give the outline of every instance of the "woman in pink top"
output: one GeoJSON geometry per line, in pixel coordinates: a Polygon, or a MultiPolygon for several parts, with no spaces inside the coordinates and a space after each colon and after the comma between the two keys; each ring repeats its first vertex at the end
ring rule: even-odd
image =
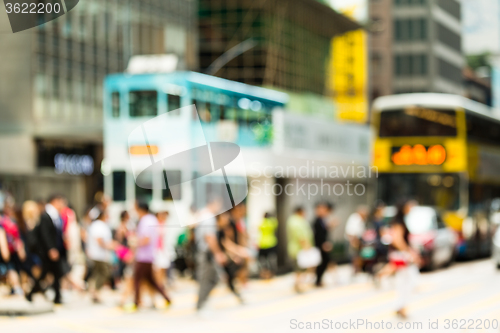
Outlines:
{"type": "Polygon", "coordinates": [[[154,279],[152,265],[154,260],[157,243],[158,222],[155,216],[150,213],[148,204],[137,202],[136,205],[136,210],[139,217],[139,221],[136,232],[137,241],[136,254],[135,258],[136,262],[134,272],[135,306],[127,310],[135,311],[140,303],[140,284],[142,280],[145,280],[164,297],[168,305],[171,303],[170,299],[167,295],[163,287],[158,284],[154,279]]]}

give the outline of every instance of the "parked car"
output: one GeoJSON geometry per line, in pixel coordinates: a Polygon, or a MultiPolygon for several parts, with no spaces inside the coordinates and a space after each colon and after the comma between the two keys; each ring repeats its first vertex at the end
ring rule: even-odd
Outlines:
{"type": "Polygon", "coordinates": [[[411,235],[410,242],[414,248],[419,249],[423,260],[423,268],[431,270],[438,267],[449,265],[454,259],[456,253],[457,237],[456,233],[450,228],[445,225],[440,214],[433,207],[419,206],[415,206],[410,211],[406,217],[405,221],[411,235]]]}
{"type": "MultiPolygon", "coordinates": [[[[423,269],[432,270],[436,268],[448,265],[453,262],[456,254],[456,249],[458,238],[455,232],[450,228],[446,226],[440,214],[435,208],[426,206],[415,206],[410,211],[406,217],[405,221],[410,233],[410,242],[412,247],[419,250],[423,260],[423,269]]],[[[395,215],[396,211],[395,207],[387,207],[385,214],[387,220],[389,220],[395,215]]]]}

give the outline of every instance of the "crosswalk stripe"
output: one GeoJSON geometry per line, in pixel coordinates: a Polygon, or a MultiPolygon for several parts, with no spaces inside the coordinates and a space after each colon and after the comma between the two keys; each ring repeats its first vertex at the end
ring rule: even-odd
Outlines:
{"type": "Polygon", "coordinates": [[[319,303],[328,300],[338,299],[344,296],[348,296],[351,297],[358,294],[363,293],[373,288],[371,284],[353,285],[341,288],[318,292],[314,292],[305,294],[301,294],[288,299],[272,302],[272,303],[249,310],[240,310],[235,313],[235,317],[241,320],[248,320],[273,315],[300,308],[306,308],[311,305],[319,303]]]}
{"type": "MultiPolygon", "coordinates": [[[[260,293],[255,293],[252,289],[252,293],[242,295],[246,302],[246,306],[255,304],[261,302],[271,300],[279,299],[283,297],[292,295],[292,291],[287,289],[283,289],[276,293],[277,292],[272,293],[268,291],[264,291],[260,293]]],[[[214,304],[214,308],[218,310],[223,310],[239,306],[239,302],[229,290],[225,290],[227,291],[215,293],[210,295],[210,302],[214,304]]],[[[190,298],[191,302],[181,302],[175,301],[174,305],[170,310],[166,311],[166,315],[170,317],[179,317],[191,315],[195,312],[194,308],[196,303],[197,295],[193,294],[190,298]]],[[[183,299],[187,298],[185,294],[183,299]]]]}
{"type": "MultiPolygon", "coordinates": [[[[408,310],[409,313],[415,313],[415,312],[428,307],[441,303],[445,301],[461,295],[467,294],[478,289],[482,285],[478,284],[474,284],[467,287],[461,286],[452,289],[437,293],[425,296],[421,299],[413,303],[410,303],[408,310]]],[[[371,319],[375,321],[390,318],[394,315],[395,310],[385,310],[369,317],[371,319]]]]}
{"type": "Polygon", "coordinates": [[[372,296],[345,303],[328,309],[307,318],[307,320],[313,321],[327,318],[329,319],[333,318],[337,318],[351,313],[356,313],[360,311],[382,305],[388,303],[392,300],[395,295],[395,291],[390,291],[380,294],[376,294],[372,296]]]}
{"type": "Polygon", "coordinates": [[[465,318],[465,315],[469,315],[472,313],[476,313],[482,310],[487,310],[495,305],[500,305],[500,292],[486,299],[477,301],[473,303],[470,303],[465,306],[463,306],[448,312],[441,316],[440,315],[440,319],[448,319],[465,318]]]}
{"type": "Polygon", "coordinates": [[[497,303],[495,308],[488,312],[480,316],[482,317],[479,318],[485,319],[489,319],[491,320],[496,319],[499,323],[500,325],[500,304],[497,303]]]}
{"type": "Polygon", "coordinates": [[[113,331],[83,324],[82,322],[77,323],[64,320],[65,321],[61,320],[57,321],[58,326],[65,329],[68,329],[74,332],[85,333],[112,333],[113,331]]]}

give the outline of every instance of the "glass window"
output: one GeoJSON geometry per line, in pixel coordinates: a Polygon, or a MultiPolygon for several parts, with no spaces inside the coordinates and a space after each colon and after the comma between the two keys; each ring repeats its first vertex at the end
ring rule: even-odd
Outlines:
{"type": "Polygon", "coordinates": [[[247,121],[249,125],[254,125],[258,123],[262,120],[264,120],[264,113],[257,111],[248,110],[247,113],[247,121]]]}
{"type": "Polygon", "coordinates": [[[141,179],[141,185],[145,186],[143,187],[139,187],[136,181],[135,186],[135,196],[137,201],[145,202],[149,202],[151,201],[153,196],[152,189],[152,172],[148,170],[142,172],[139,176],[141,179]]]}
{"type": "Polygon", "coordinates": [[[395,20],[394,23],[394,38],[397,42],[398,41],[402,40],[402,38],[401,31],[402,33],[401,25],[401,21],[399,20],[395,20]]]}
{"type": "Polygon", "coordinates": [[[176,185],[181,183],[181,177],[182,175],[180,170],[163,170],[163,179],[166,186],[162,191],[162,196],[163,200],[181,200],[181,186],[175,186],[174,188],[170,188],[167,178],[176,185]]]}
{"type": "Polygon", "coordinates": [[[389,205],[395,205],[402,198],[413,198],[418,201],[420,205],[436,207],[439,209],[450,210],[458,209],[460,205],[460,195],[459,197],[460,180],[458,174],[443,174],[421,173],[417,174],[411,173],[393,173],[391,174],[380,174],[378,184],[378,197],[389,205]]]}
{"type": "Polygon", "coordinates": [[[413,55],[408,55],[407,58],[408,63],[407,66],[407,74],[411,75],[414,74],[414,66],[416,61],[415,60],[415,56],[413,55]]]}
{"type": "Polygon", "coordinates": [[[466,114],[467,130],[467,134],[468,140],[476,142],[497,144],[500,140],[500,124],[497,122],[485,117],[476,114],[468,113],[466,114]]]}
{"type": "Polygon", "coordinates": [[[448,136],[452,137],[457,135],[456,120],[456,112],[452,110],[436,110],[418,107],[412,107],[402,110],[389,110],[385,111],[380,114],[380,137],[401,137],[424,136],[448,136]]]}
{"type": "Polygon", "coordinates": [[[120,96],[119,92],[113,92],[111,95],[112,116],[114,118],[118,118],[120,115],[120,96]]]}
{"type": "Polygon", "coordinates": [[[158,96],[157,91],[150,90],[152,91],[130,91],[129,96],[129,111],[131,117],[153,117],[157,115],[158,111],[158,102],[157,104],[158,96]]]}
{"type": "Polygon", "coordinates": [[[230,107],[226,107],[224,111],[224,118],[227,120],[231,120],[236,121],[237,119],[237,108],[233,106],[228,106],[230,107]]]}
{"type": "Polygon", "coordinates": [[[178,115],[180,114],[181,102],[181,97],[177,95],[173,95],[169,94],[167,96],[168,109],[167,112],[171,112],[172,115],[178,115]]]}
{"type": "Polygon", "coordinates": [[[224,105],[218,105],[219,111],[218,109],[219,113],[219,119],[221,120],[225,120],[227,116],[226,111],[226,106],[224,105]]]}
{"type": "Polygon", "coordinates": [[[211,104],[198,101],[196,103],[196,107],[199,117],[202,122],[211,122],[212,115],[211,112],[211,104]]]}
{"type": "Polygon", "coordinates": [[[66,85],[65,87],[67,99],[71,101],[73,98],[73,83],[71,79],[67,79],[66,81],[66,85]]]}
{"type": "Polygon", "coordinates": [[[420,69],[419,74],[425,75],[426,73],[427,75],[427,55],[422,55],[419,57],[420,65],[420,69]]]}
{"type": "Polygon", "coordinates": [[[113,191],[112,195],[113,201],[125,201],[126,199],[126,172],[124,171],[114,171],[112,174],[112,179],[113,185],[112,186],[113,191]]]}
{"type": "Polygon", "coordinates": [[[395,59],[394,64],[395,70],[394,68],[396,76],[402,75],[401,74],[401,57],[402,56],[398,55],[394,57],[396,58],[395,59]]]}
{"type": "Polygon", "coordinates": [[[423,40],[427,39],[427,20],[425,19],[421,19],[420,22],[420,39],[423,40]]]}
{"type": "Polygon", "coordinates": [[[401,40],[406,41],[410,39],[411,37],[410,24],[410,20],[401,20],[401,26],[400,24],[401,30],[401,40]]]}
{"type": "Polygon", "coordinates": [[[401,62],[400,67],[401,65],[400,71],[401,75],[403,75],[404,76],[409,74],[409,66],[410,60],[409,62],[410,57],[407,55],[402,55],[401,58],[401,62]]]}
{"type": "Polygon", "coordinates": [[[59,98],[60,96],[60,80],[58,76],[54,76],[53,81],[52,79],[53,86],[53,90],[52,90],[54,98],[59,98]]]}
{"type": "Polygon", "coordinates": [[[412,40],[417,39],[416,37],[416,33],[418,30],[417,26],[418,22],[417,20],[408,20],[406,24],[407,24],[407,30],[408,28],[407,37],[408,40],[412,40]]]}

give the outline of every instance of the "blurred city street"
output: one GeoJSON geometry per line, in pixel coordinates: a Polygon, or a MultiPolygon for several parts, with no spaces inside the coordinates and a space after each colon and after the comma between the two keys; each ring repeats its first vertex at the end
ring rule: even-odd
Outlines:
{"type": "MultiPolygon", "coordinates": [[[[25,317],[0,317],[0,324],[3,332],[89,332],[96,333],[148,331],[153,332],[270,332],[319,331],[293,328],[291,323],[294,319],[302,323],[324,321],[345,322],[361,320],[375,322],[391,323],[395,326],[399,321],[394,314],[394,288],[392,279],[384,280],[381,287],[376,290],[366,276],[358,276],[350,283],[350,267],[343,265],[327,273],[325,280],[327,286],[323,289],[310,289],[298,296],[292,290],[292,275],[281,276],[270,281],[252,280],[242,293],[247,303],[240,306],[224,285],[219,285],[210,301],[208,312],[202,316],[195,314],[196,286],[190,281],[180,280],[172,291],[173,305],[167,310],[144,309],[136,313],[126,313],[114,304],[117,300],[108,289],[104,304],[97,306],[91,304],[89,298],[74,294],[67,294],[67,304],[56,308],[54,313],[25,317]]],[[[500,318],[500,289],[498,285],[500,274],[489,259],[473,262],[457,263],[448,268],[421,274],[417,288],[408,310],[409,318],[402,323],[422,323],[422,329],[406,329],[403,331],[432,331],[463,332],[467,330],[444,329],[445,319],[475,319],[491,320],[500,318]],[[439,320],[440,330],[428,329],[429,321],[439,320]]],[[[345,332],[359,332],[370,331],[361,326],[355,329],[341,329],[345,332]]],[[[494,328],[483,332],[498,332],[494,328]]],[[[323,331],[334,331],[330,327],[323,331]]]]}
{"type": "Polygon", "coordinates": [[[342,332],[500,332],[500,0],[5,0],[0,7],[0,332],[95,333],[128,332],[264,333],[337,331],[342,332]]]}

